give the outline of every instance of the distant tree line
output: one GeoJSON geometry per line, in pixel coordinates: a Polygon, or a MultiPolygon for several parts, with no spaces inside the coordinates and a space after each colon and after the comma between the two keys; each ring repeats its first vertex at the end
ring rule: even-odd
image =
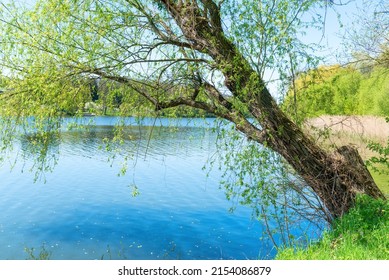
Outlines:
{"type": "MultiPolygon", "coordinates": [[[[86,114],[105,115],[135,116],[142,117],[156,115],[166,117],[213,117],[213,115],[207,113],[200,109],[184,106],[179,106],[167,109],[157,113],[154,107],[143,97],[138,94],[135,89],[121,83],[107,79],[102,79],[101,77],[81,75],[76,75],[61,79],[61,95],[65,92],[74,96],[70,101],[56,104],[57,110],[61,112],[63,116],[73,116],[86,114]]],[[[7,98],[15,94],[21,93],[14,89],[14,84],[27,83],[27,79],[15,78],[4,76],[0,76],[0,93],[6,93],[2,98],[7,98]]],[[[170,89],[172,95],[179,95],[188,90],[188,87],[184,86],[173,85],[170,89]]],[[[53,95],[58,90],[53,88],[53,95]]],[[[39,101],[44,102],[44,96],[39,101]]],[[[156,82],[155,88],[159,87],[156,82]]],[[[149,92],[152,89],[148,87],[149,92]]]]}
{"type": "MultiPolygon", "coordinates": [[[[136,94],[136,90],[121,83],[114,81],[97,77],[89,77],[90,100],[85,105],[84,110],[100,115],[113,115],[134,116],[154,116],[156,115],[166,117],[209,117],[213,116],[200,109],[184,106],[179,106],[167,109],[157,113],[154,107],[143,97],[136,94]]],[[[189,90],[190,87],[175,85],[169,89],[172,95],[183,95],[185,91],[189,90]]],[[[155,87],[158,88],[157,81],[155,87]]],[[[146,90],[150,91],[150,87],[146,90]]]]}
{"type": "Polygon", "coordinates": [[[363,67],[356,65],[342,67],[339,65],[323,66],[305,73],[301,73],[290,88],[288,93],[283,102],[283,108],[289,114],[299,121],[309,118],[324,115],[366,115],[389,116],[389,69],[382,65],[363,67]]]}

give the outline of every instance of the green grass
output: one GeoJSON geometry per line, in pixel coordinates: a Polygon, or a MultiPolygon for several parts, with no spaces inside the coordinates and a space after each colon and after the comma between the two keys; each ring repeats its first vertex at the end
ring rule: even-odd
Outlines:
{"type": "Polygon", "coordinates": [[[276,259],[283,260],[364,260],[389,260],[389,201],[375,200],[367,196],[359,196],[357,200],[356,206],[340,219],[334,222],[332,229],[324,233],[321,240],[308,246],[307,248],[284,248],[278,252],[276,259]]]}
{"type": "Polygon", "coordinates": [[[377,185],[382,191],[382,192],[388,196],[389,196],[389,175],[387,174],[377,172],[370,169],[369,169],[373,178],[377,185]]]}

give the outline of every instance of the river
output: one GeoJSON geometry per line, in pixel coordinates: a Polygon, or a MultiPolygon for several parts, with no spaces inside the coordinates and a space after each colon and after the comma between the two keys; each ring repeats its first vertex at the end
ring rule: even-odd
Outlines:
{"type": "Polygon", "coordinates": [[[263,238],[263,227],[252,215],[252,209],[227,200],[219,184],[221,173],[216,169],[203,168],[216,151],[215,134],[211,129],[214,120],[197,120],[181,119],[177,121],[145,119],[141,126],[133,119],[129,118],[123,131],[125,141],[120,151],[116,146],[105,147],[105,140],[114,138],[114,125],[119,119],[112,117],[94,117],[88,128],[62,132],[59,138],[50,145],[47,160],[48,170],[38,173],[39,165],[29,136],[21,137],[7,160],[2,163],[0,170],[0,205],[1,209],[0,224],[0,259],[24,259],[47,252],[51,259],[78,260],[85,259],[265,259],[274,257],[276,251],[268,238],[263,238]],[[125,173],[120,174],[124,160],[129,165],[125,173]],[[228,211],[234,205],[235,211],[228,211]]]}

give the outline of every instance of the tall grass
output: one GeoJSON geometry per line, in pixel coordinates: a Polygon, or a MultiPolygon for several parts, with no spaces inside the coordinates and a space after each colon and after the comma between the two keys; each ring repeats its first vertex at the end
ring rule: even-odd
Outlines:
{"type": "Polygon", "coordinates": [[[307,248],[284,248],[278,252],[276,259],[285,260],[291,259],[296,260],[389,260],[389,202],[387,201],[373,199],[365,195],[362,195],[357,198],[355,207],[348,213],[338,220],[334,222],[332,229],[324,233],[321,240],[308,246],[307,248]]]}
{"type": "MultiPolygon", "coordinates": [[[[389,122],[382,117],[368,116],[322,116],[317,118],[308,120],[305,127],[306,131],[311,134],[314,139],[324,148],[331,151],[335,148],[345,145],[351,145],[357,148],[362,158],[366,161],[374,157],[378,157],[381,155],[367,146],[371,143],[378,143],[384,146],[387,145],[389,137],[389,122]]],[[[377,185],[383,192],[385,194],[389,196],[389,174],[380,171],[376,168],[368,167],[377,185]]]]}

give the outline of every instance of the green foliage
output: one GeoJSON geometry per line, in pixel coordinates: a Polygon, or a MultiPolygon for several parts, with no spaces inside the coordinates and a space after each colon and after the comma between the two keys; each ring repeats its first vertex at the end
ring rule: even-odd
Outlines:
{"type": "MultiPolygon", "coordinates": [[[[70,114],[82,114],[86,103],[91,101],[90,80],[103,76],[112,81],[123,84],[128,88],[107,83],[106,89],[100,92],[99,100],[91,113],[129,115],[145,115],[156,109],[139,105],[146,104],[152,100],[160,103],[191,95],[191,90],[185,92],[175,89],[184,88],[193,89],[200,82],[211,80],[212,84],[216,84],[218,89],[222,88],[221,68],[234,67],[230,65],[215,65],[202,50],[179,46],[186,44],[181,31],[160,1],[117,0],[113,1],[69,1],[39,0],[29,9],[13,4],[4,5],[0,11],[0,32],[3,37],[1,44],[1,67],[13,81],[11,87],[15,94],[6,96],[7,102],[0,104],[3,108],[13,103],[14,110],[7,108],[9,114],[14,115],[18,112],[24,116],[40,114],[47,116],[70,114]],[[46,111],[42,110],[42,103],[46,111]]],[[[226,35],[237,47],[256,70],[261,74],[268,70],[278,69],[284,75],[286,62],[295,64],[312,59],[298,38],[298,34],[308,26],[319,28],[321,20],[320,15],[315,16],[310,23],[301,20],[302,15],[311,9],[324,4],[320,0],[298,1],[268,1],[262,2],[247,0],[243,1],[219,1],[221,18],[228,21],[226,35]]],[[[192,111],[180,107],[175,111],[170,108],[166,115],[182,115],[191,116],[204,113],[197,109],[192,111]]],[[[214,105],[213,97],[201,90],[196,99],[214,105]]],[[[195,5],[203,6],[202,0],[195,5]]]]}
{"type": "Polygon", "coordinates": [[[296,116],[297,110],[297,121],[301,121],[306,119],[323,115],[372,115],[385,116],[389,115],[389,70],[378,67],[374,68],[371,73],[362,74],[358,69],[351,67],[344,68],[337,66],[321,67],[317,69],[301,75],[295,82],[295,89],[290,90],[283,103],[283,108],[292,116],[296,116]]]}
{"type": "Polygon", "coordinates": [[[286,65],[293,67],[300,64],[311,65],[316,65],[318,58],[313,56],[309,51],[313,48],[318,49],[319,45],[308,45],[303,43],[299,40],[299,36],[304,36],[307,29],[320,29],[323,23],[320,15],[316,14],[311,21],[303,21],[301,15],[320,6],[327,5],[322,1],[309,0],[307,1],[291,0],[287,1],[267,1],[234,0],[230,1],[226,1],[222,8],[228,16],[230,31],[227,35],[238,43],[238,47],[258,73],[263,73],[277,69],[282,79],[286,78],[289,69],[286,65]]]}
{"type": "Polygon", "coordinates": [[[324,233],[323,237],[319,242],[311,244],[308,248],[286,248],[278,252],[277,259],[299,259],[303,260],[312,259],[344,260],[369,259],[378,259],[385,260],[389,259],[389,202],[380,200],[373,199],[364,195],[357,197],[355,206],[346,214],[341,218],[333,223],[332,229],[324,233]]]}
{"type": "Polygon", "coordinates": [[[374,169],[370,168],[369,169],[369,170],[375,182],[382,192],[388,197],[389,197],[389,176],[388,172],[382,172],[385,170],[381,170],[375,171],[374,169]]]}
{"type": "Polygon", "coordinates": [[[364,77],[361,82],[360,87],[358,91],[357,108],[358,108],[356,112],[361,115],[370,115],[389,116],[389,72],[387,68],[375,67],[373,71],[364,77]]]}
{"type": "MultiPolygon", "coordinates": [[[[234,67],[232,62],[216,61],[212,54],[214,50],[206,50],[204,46],[190,46],[199,43],[185,37],[177,23],[160,1],[117,0],[113,1],[79,0],[39,0],[28,8],[14,3],[2,5],[0,11],[0,31],[1,35],[0,70],[9,80],[7,92],[0,97],[0,116],[15,118],[3,126],[7,133],[16,125],[24,126],[32,115],[35,119],[29,126],[35,125],[40,134],[57,132],[59,126],[43,126],[40,122],[51,121],[56,122],[58,118],[69,115],[81,116],[86,113],[126,116],[205,116],[216,112],[231,120],[233,115],[247,115],[249,105],[247,100],[236,98],[225,88],[222,72],[234,67]],[[172,107],[160,112],[160,103],[172,107]],[[206,83],[213,89],[206,91],[206,83]]],[[[238,1],[219,1],[221,19],[227,23],[225,35],[242,55],[236,55],[235,60],[240,66],[245,59],[250,60],[249,64],[261,75],[267,70],[278,69],[282,73],[286,62],[293,55],[293,63],[309,60],[310,56],[303,52],[304,46],[298,39],[298,33],[309,25],[320,26],[321,16],[316,14],[310,23],[301,20],[302,15],[324,3],[318,0],[300,1],[268,1],[260,2],[252,0],[238,1]]],[[[249,78],[249,86],[240,95],[247,95],[253,85],[264,86],[254,71],[252,77],[228,77],[244,81],[249,78]]],[[[210,17],[203,1],[196,1],[201,13],[210,17]]],[[[4,147],[8,147],[8,138],[4,136],[4,147]]]]}
{"type": "Polygon", "coordinates": [[[136,197],[136,196],[140,195],[140,192],[138,188],[135,184],[131,184],[129,187],[131,188],[132,196],[132,197],[136,197]]]}

